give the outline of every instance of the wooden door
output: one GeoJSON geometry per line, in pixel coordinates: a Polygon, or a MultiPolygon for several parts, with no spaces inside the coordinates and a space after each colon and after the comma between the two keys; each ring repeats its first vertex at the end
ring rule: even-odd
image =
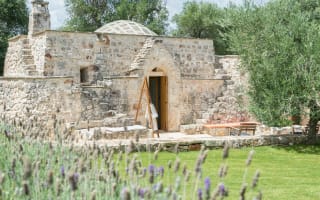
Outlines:
{"type": "Polygon", "coordinates": [[[161,130],[167,130],[168,128],[168,100],[167,77],[165,76],[158,76],[156,77],[150,77],[149,80],[149,90],[151,98],[151,101],[154,105],[158,113],[157,124],[158,122],[158,128],[161,130]]]}
{"type": "Polygon", "coordinates": [[[160,84],[161,84],[160,88],[160,92],[161,102],[160,100],[161,113],[160,122],[162,131],[163,130],[167,130],[168,128],[168,85],[167,78],[166,76],[162,76],[160,79],[160,84]]]}

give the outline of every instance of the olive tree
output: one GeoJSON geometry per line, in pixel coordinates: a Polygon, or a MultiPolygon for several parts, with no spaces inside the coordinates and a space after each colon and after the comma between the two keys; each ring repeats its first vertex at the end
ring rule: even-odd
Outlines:
{"type": "Polygon", "coordinates": [[[307,114],[309,117],[309,135],[312,141],[315,137],[317,124],[320,119],[320,2],[316,0],[276,0],[270,2],[263,6],[257,6],[249,2],[239,8],[233,9],[230,13],[233,25],[233,29],[229,35],[232,47],[240,55],[243,66],[249,74],[249,86],[250,105],[251,111],[256,115],[257,119],[271,126],[279,126],[291,124],[290,117],[295,118],[295,123],[299,123],[299,117],[307,114]]]}

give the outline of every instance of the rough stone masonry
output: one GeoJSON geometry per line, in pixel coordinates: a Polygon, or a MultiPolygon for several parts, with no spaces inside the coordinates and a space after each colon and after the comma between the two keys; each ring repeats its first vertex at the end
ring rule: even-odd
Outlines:
{"type": "MultiPolygon", "coordinates": [[[[141,85],[146,77],[148,81],[151,100],[157,109],[159,116],[158,127],[166,131],[179,131],[182,125],[224,121],[236,121],[247,115],[239,103],[239,97],[242,97],[241,87],[245,82],[245,78],[238,69],[239,61],[238,56],[216,56],[212,40],[203,39],[170,37],[157,35],[142,25],[132,21],[120,20],[105,25],[93,33],[66,32],[50,30],[50,16],[48,8],[48,2],[41,0],[33,0],[32,5],[32,11],[29,18],[29,30],[28,35],[19,35],[10,39],[5,61],[4,76],[0,78],[0,118],[7,123],[22,126],[26,131],[38,126],[37,131],[54,136],[57,123],[63,127],[77,129],[108,126],[120,126],[134,124],[134,117],[137,111],[141,85]]],[[[145,124],[146,97],[143,97],[138,119],[141,124],[145,124]]]]}

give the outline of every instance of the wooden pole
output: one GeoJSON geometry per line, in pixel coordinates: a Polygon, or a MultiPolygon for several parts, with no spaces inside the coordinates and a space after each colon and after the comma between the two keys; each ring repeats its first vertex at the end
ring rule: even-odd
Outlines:
{"type": "MultiPolygon", "coordinates": [[[[139,97],[138,105],[135,117],[135,122],[137,122],[137,120],[141,106],[142,96],[143,98],[143,95],[144,91],[147,99],[147,103],[148,117],[149,123],[152,130],[153,130],[153,122],[151,110],[150,103],[151,105],[151,98],[150,96],[148,84],[147,77],[145,77],[142,85],[139,97]]],[[[153,138],[153,133],[152,136],[153,138]]],[[[159,138],[159,133],[158,136],[159,138]]]]}
{"type": "Polygon", "coordinates": [[[144,81],[141,87],[139,98],[138,104],[137,107],[138,105],[135,117],[135,122],[136,124],[137,120],[139,112],[141,105],[141,103],[143,92],[145,85],[146,80],[144,78],[144,81]]]}

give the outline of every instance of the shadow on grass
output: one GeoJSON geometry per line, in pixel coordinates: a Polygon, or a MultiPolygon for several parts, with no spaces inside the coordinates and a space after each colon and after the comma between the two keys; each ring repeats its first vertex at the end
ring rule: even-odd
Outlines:
{"type": "Polygon", "coordinates": [[[273,146],[273,148],[289,151],[287,152],[293,152],[307,154],[311,154],[320,155],[320,145],[293,145],[291,146],[273,146]]]}

